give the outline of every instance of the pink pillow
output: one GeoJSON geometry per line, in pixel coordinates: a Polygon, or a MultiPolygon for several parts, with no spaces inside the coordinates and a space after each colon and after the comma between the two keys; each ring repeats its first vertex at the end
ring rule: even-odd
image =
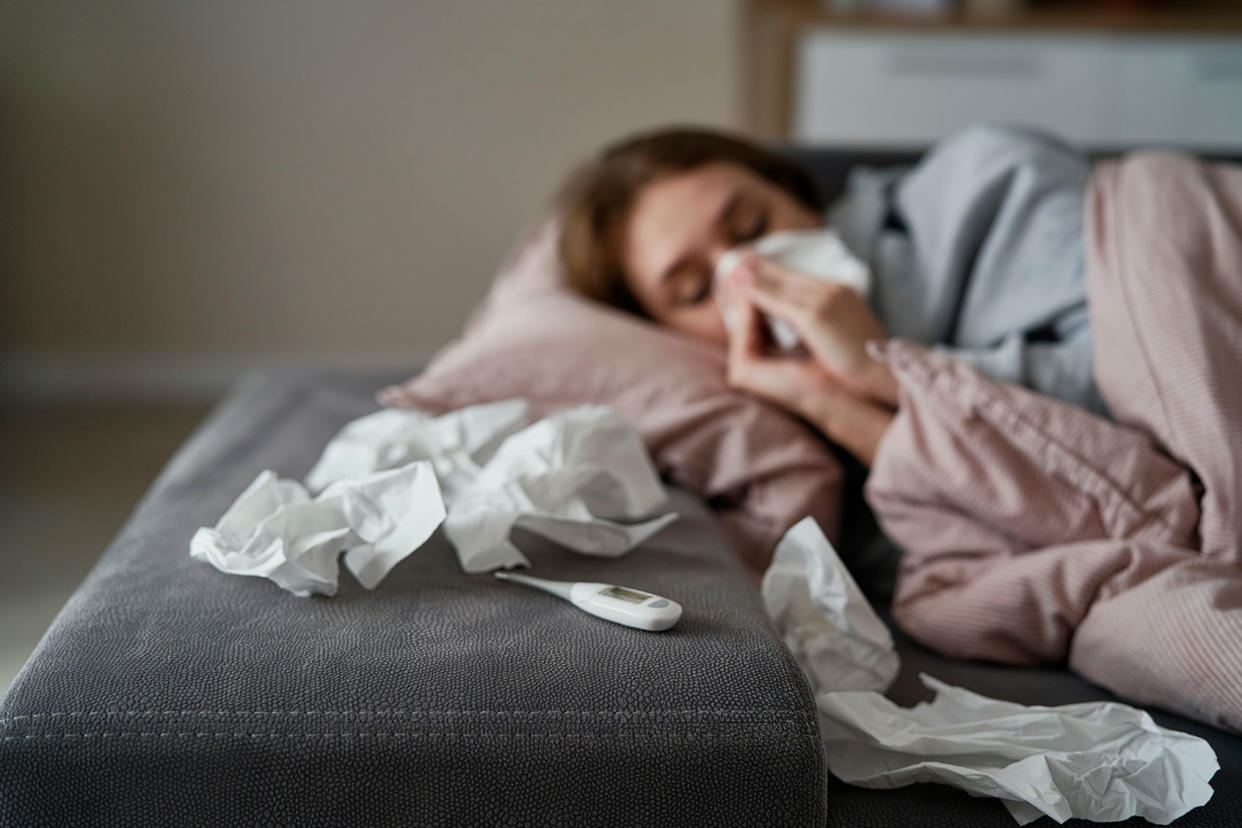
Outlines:
{"type": "Polygon", "coordinates": [[[694,491],[715,507],[732,533],[748,565],[758,572],[766,567],[776,541],[795,521],[812,514],[831,536],[837,531],[843,474],[825,441],[802,422],[725,384],[723,351],[670,332],[640,318],[582,299],[565,286],[557,252],[558,223],[548,219],[538,226],[502,269],[486,299],[469,320],[463,334],[434,357],[428,369],[403,385],[386,388],[377,397],[382,404],[441,412],[468,405],[514,397],[528,398],[535,416],[576,404],[597,403],[614,406],[640,430],[660,472],[671,482],[694,491]]]}

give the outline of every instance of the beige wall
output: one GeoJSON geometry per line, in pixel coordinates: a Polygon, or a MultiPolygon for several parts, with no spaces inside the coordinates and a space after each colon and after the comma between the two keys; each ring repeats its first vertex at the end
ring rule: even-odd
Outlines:
{"type": "Polygon", "coordinates": [[[0,44],[0,264],[3,268],[0,349],[9,363],[156,355],[161,358],[227,356],[241,362],[268,354],[425,354],[452,336],[513,240],[570,164],[605,140],[639,127],[675,120],[735,125],[740,117],[737,0],[341,2],[286,0],[267,2],[4,0],[0,44]]]}

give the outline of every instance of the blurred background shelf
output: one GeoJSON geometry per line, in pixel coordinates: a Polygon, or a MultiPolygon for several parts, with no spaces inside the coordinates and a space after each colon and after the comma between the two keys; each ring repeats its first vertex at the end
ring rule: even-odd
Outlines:
{"type": "Polygon", "coordinates": [[[1086,30],[1103,32],[1198,33],[1242,32],[1242,4],[1234,0],[1167,0],[1160,2],[1137,0],[1073,0],[1057,2],[1034,0],[948,0],[942,2],[884,2],[880,0],[857,0],[834,3],[829,0],[748,0],[751,11],[763,15],[780,15],[798,25],[821,24],[853,28],[890,29],[1005,31],[1041,31],[1086,30]]]}
{"type": "Polygon", "coordinates": [[[1044,3],[989,14],[956,6],[942,13],[900,14],[864,8],[850,12],[836,11],[814,2],[751,0],[747,9],[747,125],[763,137],[848,146],[919,147],[970,123],[981,121],[1033,122],[1082,144],[1100,146],[1172,145],[1220,151],[1236,149],[1242,141],[1242,4],[1044,3]]]}

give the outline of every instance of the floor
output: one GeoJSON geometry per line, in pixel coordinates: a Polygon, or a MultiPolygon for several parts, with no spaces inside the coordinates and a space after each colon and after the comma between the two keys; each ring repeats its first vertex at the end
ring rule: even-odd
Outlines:
{"type": "Polygon", "coordinates": [[[201,405],[92,405],[84,406],[28,407],[0,406],[0,631],[0,687],[6,690],[60,608],[110,542],[163,465],[209,410],[201,405]]]}

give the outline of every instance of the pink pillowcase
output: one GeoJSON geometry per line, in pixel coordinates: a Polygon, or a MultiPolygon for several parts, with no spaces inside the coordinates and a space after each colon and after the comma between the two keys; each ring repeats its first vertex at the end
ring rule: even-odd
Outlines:
{"type": "Polygon", "coordinates": [[[766,567],[776,541],[797,520],[812,514],[832,537],[838,525],[843,473],[826,442],[802,422],[725,384],[723,352],[636,317],[581,298],[565,286],[557,252],[558,224],[546,219],[501,269],[488,296],[469,320],[462,335],[440,352],[425,371],[404,384],[380,391],[381,404],[441,412],[468,405],[514,397],[528,398],[535,416],[576,404],[595,403],[613,405],[639,429],[664,478],[699,494],[716,509],[735,538],[747,564],[757,572],[766,567]]]}

